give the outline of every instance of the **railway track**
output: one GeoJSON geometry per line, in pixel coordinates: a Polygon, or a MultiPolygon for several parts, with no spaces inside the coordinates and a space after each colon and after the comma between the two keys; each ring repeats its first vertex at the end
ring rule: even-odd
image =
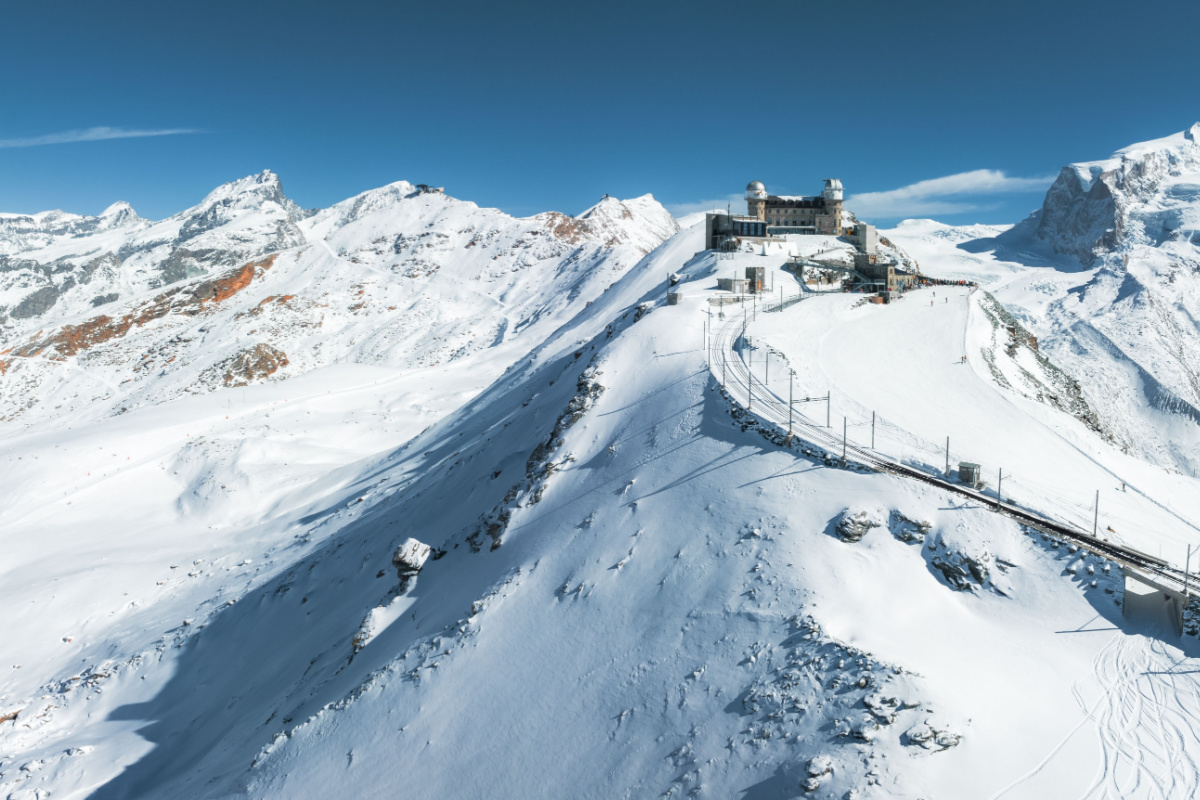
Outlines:
{"type": "MultiPolygon", "coordinates": [[[[1107,541],[1044,514],[990,497],[982,492],[901,463],[867,448],[846,442],[828,430],[794,412],[791,416],[791,432],[793,436],[831,454],[836,459],[841,452],[846,463],[919,481],[976,501],[1033,528],[1067,542],[1076,544],[1179,591],[1195,585],[1197,576],[1192,576],[1162,560],[1132,548],[1107,541]]],[[[733,317],[713,328],[709,341],[708,361],[710,370],[732,399],[760,420],[786,431],[790,430],[788,401],[776,395],[770,388],[754,378],[748,365],[739,352],[745,348],[743,317],[733,317]]],[[[760,307],[765,311],[774,309],[779,304],[769,302],[760,307]]]]}

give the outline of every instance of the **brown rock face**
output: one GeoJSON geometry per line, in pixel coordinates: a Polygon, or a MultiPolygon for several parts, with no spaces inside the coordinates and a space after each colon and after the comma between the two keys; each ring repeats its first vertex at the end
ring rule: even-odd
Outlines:
{"type": "Polygon", "coordinates": [[[135,326],[140,326],[173,312],[191,315],[199,314],[210,304],[219,304],[248,287],[256,276],[271,268],[277,256],[272,255],[262,261],[252,262],[214,278],[187,286],[175,287],[159,295],[149,302],[135,307],[119,318],[103,315],[92,318],[78,325],[66,325],[42,339],[40,332],[28,342],[9,350],[15,355],[25,357],[44,355],[49,358],[63,358],[73,356],[91,347],[125,335],[135,326]]]}
{"type": "Polygon", "coordinates": [[[227,387],[244,386],[265,379],[289,363],[286,354],[282,351],[265,343],[259,343],[253,347],[245,349],[211,367],[206,373],[206,377],[217,378],[227,387]]]}

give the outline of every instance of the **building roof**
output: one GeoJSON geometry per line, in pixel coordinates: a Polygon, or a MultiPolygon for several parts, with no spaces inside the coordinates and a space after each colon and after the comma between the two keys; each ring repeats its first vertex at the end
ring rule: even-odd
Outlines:
{"type": "Polygon", "coordinates": [[[766,198],[767,205],[804,205],[812,207],[824,207],[826,203],[824,198],[817,196],[779,196],[772,195],[766,198]]]}

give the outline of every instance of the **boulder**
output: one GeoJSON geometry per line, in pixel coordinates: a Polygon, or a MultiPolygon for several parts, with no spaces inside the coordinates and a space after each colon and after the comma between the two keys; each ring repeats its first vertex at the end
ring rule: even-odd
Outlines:
{"type": "Polygon", "coordinates": [[[432,548],[428,545],[410,537],[401,544],[393,556],[392,563],[396,566],[398,575],[402,580],[406,580],[417,575],[431,554],[432,548]]]}
{"type": "Polygon", "coordinates": [[[833,525],[836,535],[844,541],[850,543],[854,543],[860,541],[870,529],[881,525],[880,521],[874,513],[864,510],[853,512],[849,509],[845,509],[834,521],[833,525]]]}

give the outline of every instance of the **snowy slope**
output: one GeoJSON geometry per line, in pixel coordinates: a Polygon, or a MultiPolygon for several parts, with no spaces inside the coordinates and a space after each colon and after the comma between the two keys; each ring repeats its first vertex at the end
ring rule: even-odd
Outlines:
{"type": "MultiPolygon", "coordinates": [[[[57,548],[31,570],[79,586],[81,567],[100,569],[138,605],[103,616],[102,602],[24,587],[23,596],[58,605],[41,623],[68,626],[80,604],[95,609],[82,640],[24,647],[1,702],[21,713],[3,729],[0,787],[19,796],[49,789],[55,797],[645,797],[1045,797],[1123,786],[1131,767],[1121,754],[1140,747],[1144,761],[1174,762],[1174,740],[1195,751],[1188,725],[1194,697],[1173,717],[1125,704],[1130,691],[1164,691],[1180,653],[1131,627],[1118,632],[1121,583],[1103,561],[1026,536],[1010,521],[897,478],[846,471],[771,443],[725,400],[706,367],[702,334],[718,264],[694,227],[675,236],[622,277],[475,399],[411,439],[305,482],[285,501],[261,507],[256,491],[224,501],[229,517],[195,505],[182,518],[208,522],[210,533],[174,528],[178,537],[223,540],[208,557],[179,564],[177,542],[143,550],[57,548]],[[403,587],[390,557],[410,535],[439,549],[417,578],[403,587]],[[662,275],[683,275],[684,304],[664,306],[662,275]],[[872,521],[848,537],[846,517],[872,521]]],[[[293,457],[336,437],[316,425],[334,407],[376,432],[407,389],[401,375],[323,395],[317,373],[244,390],[269,413],[234,407],[226,424],[215,392],[93,423],[95,437],[117,425],[147,432],[137,458],[152,465],[166,422],[202,423],[244,443],[249,421],[281,429],[257,437],[293,457]],[[306,417],[307,443],[288,441],[299,428],[288,416],[306,417]]],[[[1154,771],[1171,797],[1195,788],[1195,771],[1154,771]]],[[[49,460],[58,442],[48,438],[24,451],[49,460]]],[[[788,310],[793,322],[808,314],[808,301],[788,310]]],[[[102,528],[119,532],[121,512],[102,528]]],[[[111,482],[112,496],[136,496],[111,482]]]]}
{"type": "MultiPolygon", "coordinates": [[[[838,798],[1193,797],[1200,781],[1195,641],[1178,639],[1160,612],[1123,620],[1120,567],[1021,530],[1012,520],[923,484],[853,469],[765,428],[721,390],[704,346],[709,325],[747,321],[754,378],[783,393],[786,355],[800,395],[831,391],[855,441],[865,443],[870,410],[879,410],[879,449],[916,464],[939,467],[941,437],[954,437],[953,455],[1013,470],[1005,495],[1084,525],[1094,484],[1106,480],[1103,518],[1113,537],[1178,560],[1197,539],[1195,480],[1125,451],[1091,386],[1078,398],[1060,373],[1078,365],[1035,354],[1024,330],[1057,356],[1046,318],[1092,272],[989,242],[1002,230],[912,223],[887,234],[931,275],[979,278],[1011,311],[978,292],[922,290],[887,308],[822,293],[775,314],[710,305],[718,274],[766,265],[774,292],[802,292],[781,268],[789,251],[845,250],[845,243],[806,241],[725,259],[702,251],[702,226],[682,229],[652,199],[604,200],[577,218],[551,213],[520,220],[398,182],[313,213],[274,198],[267,178],[217,190],[212,210],[178,217],[213,220],[204,232],[234,263],[188,262],[204,273],[168,282],[146,251],[114,266],[133,286],[109,307],[90,309],[68,288],[6,341],[0,471],[6,482],[0,622],[6,633],[0,682],[0,794],[16,797],[587,797],[838,798]],[[392,556],[410,536],[434,548],[416,579],[402,577],[392,556]],[[665,277],[681,276],[681,304],[665,305],[665,277]]],[[[40,222],[14,223],[10,246],[28,261],[125,241],[177,241],[137,219],[103,231],[40,222]]]]}
{"type": "MultiPolygon", "coordinates": [[[[1110,433],[1129,452],[1192,475],[1200,474],[1200,299],[1200,129],[1200,122],[1184,132],[1122,149],[1108,159],[1066,166],[1047,194],[1042,209],[1023,222],[996,236],[959,243],[959,252],[995,262],[1012,262],[1035,268],[1018,281],[1008,282],[998,296],[1015,310],[1027,308],[1050,355],[1078,378],[1110,433]]],[[[929,238],[908,225],[895,233],[910,249],[920,246],[915,239],[904,239],[905,231],[929,238]]]]}
{"type": "Polygon", "coordinates": [[[446,196],[418,195],[409,184],[394,184],[315,215],[297,213],[269,173],[218,188],[198,207],[159,224],[51,226],[52,213],[30,217],[56,238],[21,252],[22,263],[61,279],[63,253],[83,252],[76,283],[8,340],[0,357],[0,399],[4,423],[0,467],[6,483],[3,628],[16,643],[0,694],[4,707],[85,661],[103,662],[115,652],[138,653],[182,620],[265,578],[291,559],[305,518],[339,500],[360,475],[359,461],[401,444],[474,396],[614,281],[678,226],[652,198],[603,202],[576,218],[552,213],[520,221],[446,196]],[[159,286],[171,248],[150,254],[144,243],[178,238],[180,230],[213,246],[212,272],[159,286]],[[363,221],[395,247],[369,265],[333,246],[364,252],[372,243],[343,230],[363,221]],[[97,310],[78,293],[126,288],[132,293],[97,310]],[[113,259],[111,273],[86,268],[96,257],[113,259]],[[424,244],[429,238],[453,240],[436,248],[424,244]]]}

